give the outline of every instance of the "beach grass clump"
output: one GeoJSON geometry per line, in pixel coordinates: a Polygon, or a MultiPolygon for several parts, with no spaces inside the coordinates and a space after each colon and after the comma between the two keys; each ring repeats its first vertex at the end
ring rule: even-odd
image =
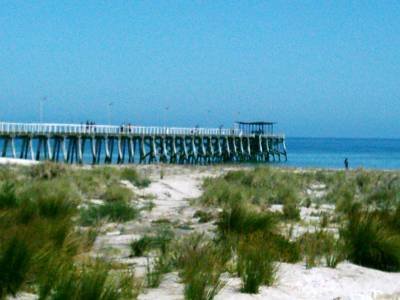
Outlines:
{"type": "Polygon", "coordinates": [[[272,253],[276,259],[281,262],[291,263],[295,263],[301,260],[302,256],[301,255],[301,248],[299,244],[295,241],[290,241],[282,235],[274,233],[276,234],[270,234],[267,237],[271,245],[271,249],[272,253]]]}
{"type": "Polygon", "coordinates": [[[141,238],[130,243],[130,247],[132,256],[137,257],[145,256],[143,255],[151,248],[155,238],[146,235],[146,236],[141,237],[141,238]]]}
{"type": "Polygon", "coordinates": [[[89,250],[97,235],[96,228],[82,228],[76,225],[84,219],[88,225],[96,225],[97,221],[104,219],[122,221],[129,220],[136,217],[138,213],[137,209],[129,204],[125,192],[113,191],[108,194],[110,201],[105,201],[103,205],[82,204],[82,198],[88,198],[93,195],[103,195],[110,183],[119,182],[119,172],[111,168],[77,169],[47,163],[32,167],[19,169],[18,174],[7,167],[0,170],[0,300],[21,291],[34,291],[40,299],[132,299],[128,292],[131,288],[125,288],[126,284],[121,282],[133,282],[132,278],[126,280],[116,276],[117,270],[111,271],[111,266],[83,263],[82,254],[89,250]],[[86,178],[91,186],[85,190],[86,178]]]}
{"type": "Polygon", "coordinates": [[[366,204],[375,208],[379,210],[393,210],[400,201],[400,191],[399,178],[396,176],[392,177],[388,175],[385,176],[387,177],[383,176],[372,185],[364,196],[366,204]]]}
{"type": "MultiPolygon", "coordinates": [[[[72,204],[65,205],[63,197],[57,198],[57,183],[54,194],[48,194],[49,200],[41,195],[25,193],[17,200],[15,205],[3,209],[0,215],[0,287],[1,299],[9,294],[13,295],[22,289],[40,285],[45,281],[49,287],[56,274],[60,275],[58,269],[67,264],[71,264],[73,259],[80,250],[80,237],[75,231],[74,224],[72,218],[76,210],[72,204]]],[[[30,186],[25,190],[33,192],[30,186]]],[[[44,188],[44,194],[50,191],[44,188]]],[[[39,181],[43,183],[48,181],[39,181]]]]}
{"type": "Polygon", "coordinates": [[[258,293],[260,285],[265,285],[270,286],[275,282],[276,276],[276,267],[274,253],[270,250],[274,247],[264,237],[261,233],[255,233],[241,237],[239,242],[237,254],[237,270],[242,282],[242,287],[241,291],[244,293],[254,294],[258,293]]]}
{"type": "Polygon", "coordinates": [[[130,247],[132,256],[136,257],[140,257],[145,255],[148,251],[153,250],[159,250],[163,256],[164,255],[167,254],[169,246],[175,235],[171,228],[168,226],[163,226],[157,230],[156,235],[146,235],[137,240],[130,243],[130,247]]]}
{"type": "Polygon", "coordinates": [[[73,183],[66,179],[60,178],[60,179],[32,181],[28,184],[22,187],[19,195],[21,204],[26,204],[30,203],[32,210],[35,205],[39,216],[46,218],[60,219],[71,216],[75,213],[77,205],[80,201],[80,197],[73,183]]]}
{"type": "Polygon", "coordinates": [[[203,183],[203,193],[200,200],[202,204],[208,206],[226,206],[238,204],[243,202],[245,198],[244,195],[244,190],[241,188],[236,186],[236,187],[227,182],[224,178],[206,178],[203,183]]]}
{"type": "Polygon", "coordinates": [[[330,203],[335,204],[335,211],[341,214],[345,214],[349,212],[356,201],[357,203],[356,194],[356,188],[352,182],[348,182],[337,186],[336,188],[329,191],[326,197],[327,202],[330,203]]]}
{"type": "Polygon", "coordinates": [[[16,294],[25,282],[28,276],[28,272],[31,267],[32,256],[32,252],[29,248],[27,241],[16,236],[14,236],[9,240],[1,242],[0,249],[0,299],[3,299],[7,295],[17,296],[16,294]]]}
{"type": "Polygon", "coordinates": [[[242,235],[252,233],[257,231],[261,231],[265,233],[273,232],[276,228],[277,224],[277,218],[273,213],[269,212],[259,212],[252,209],[246,206],[242,205],[235,205],[235,206],[225,209],[221,212],[217,224],[219,232],[222,236],[226,236],[232,233],[235,234],[242,235]]]}
{"type": "Polygon", "coordinates": [[[129,188],[121,186],[116,182],[107,187],[103,197],[107,202],[119,202],[117,201],[123,202],[127,202],[131,200],[134,194],[133,193],[129,188]]]}
{"type": "Polygon", "coordinates": [[[4,181],[0,186],[0,209],[7,208],[11,208],[17,206],[17,200],[15,183],[11,181],[4,181]]]}
{"type": "Polygon", "coordinates": [[[102,221],[106,220],[114,222],[126,222],[135,219],[139,215],[139,211],[133,205],[129,204],[124,201],[114,201],[112,202],[106,202],[103,204],[98,205],[92,204],[86,207],[80,208],[80,224],[83,226],[92,226],[97,224],[102,221]]]}
{"type": "Polygon", "coordinates": [[[300,220],[300,209],[298,205],[298,200],[293,196],[289,196],[288,194],[288,196],[284,198],[283,205],[283,216],[285,220],[291,220],[296,221],[300,220]]]}
{"type": "Polygon", "coordinates": [[[118,168],[111,167],[107,166],[98,166],[88,169],[70,169],[68,175],[68,176],[77,186],[80,192],[88,199],[101,198],[106,191],[108,186],[119,184],[120,178],[120,173],[118,168]]]}
{"type": "Polygon", "coordinates": [[[163,278],[164,274],[171,272],[173,268],[173,261],[171,256],[167,253],[160,253],[158,256],[157,255],[151,263],[148,256],[147,258],[146,273],[145,280],[146,278],[146,286],[149,288],[158,288],[163,278]]]}
{"type": "Polygon", "coordinates": [[[146,286],[150,288],[154,288],[158,287],[162,280],[164,274],[171,272],[176,264],[176,257],[170,245],[174,240],[175,235],[171,227],[164,225],[157,229],[156,235],[152,236],[147,235],[138,240],[131,243],[131,251],[134,256],[142,256],[151,252],[157,254],[151,262],[148,255],[147,257],[146,276],[146,286]]]}
{"type": "Polygon", "coordinates": [[[343,259],[342,250],[343,249],[339,248],[340,242],[335,238],[333,234],[322,230],[319,230],[312,233],[308,232],[299,237],[297,241],[301,250],[302,256],[304,257],[306,266],[309,269],[321,264],[325,258],[326,265],[330,267],[335,267],[343,259]]]}
{"type": "Polygon", "coordinates": [[[204,181],[203,185],[204,193],[201,199],[203,204],[208,205],[228,206],[233,204],[246,203],[256,205],[283,204],[286,198],[293,198],[298,203],[298,196],[311,180],[311,179],[301,174],[292,173],[288,171],[275,169],[266,167],[258,167],[252,170],[245,170],[231,171],[219,178],[209,178],[204,181]]]}
{"type": "Polygon", "coordinates": [[[385,271],[400,271],[400,234],[390,227],[387,217],[357,208],[355,208],[347,214],[347,223],[340,231],[341,238],[343,239],[347,256],[349,260],[356,264],[385,271]]]}
{"type": "Polygon", "coordinates": [[[141,175],[136,169],[131,167],[126,167],[128,168],[123,168],[121,171],[121,179],[126,180],[127,180],[136,186],[140,188],[144,188],[149,186],[151,182],[148,178],[141,175]]]}
{"type": "Polygon", "coordinates": [[[223,284],[220,277],[224,269],[225,262],[219,248],[211,241],[207,239],[204,235],[198,234],[194,234],[182,240],[177,255],[177,264],[179,271],[179,275],[184,285],[184,297],[188,300],[210,300],[214,298],[223,286],[223,284]]]}
{"type": "Polygon", "coordinates": [[[38,164],[34,165],[27,169],[29,172],[30,177],[37,180],[48,180],[67,175],[68,168],[65,165],[51,162],[45,162],[38,164]]]}
{"type": "Polygon", "coordinates": [[[126,299],[126,296],[132,296],[132,292],[128,291],[134,286],[129,281],[125,280],[116,280],[111,273],[111,267],[107,264],[98,260],[96,261],[77,266],[71,266],[56,282],[48,297],[50,299],[90,299],[109,300],[126,299]]]}
{"type": "Polygon", "coordinates": [[[207,223],[213,220],[213,214],[210,212],[201,210],[197,210],[193,216],[194,218],[198,218],[199,219],[199,223],[207,223]]]}
{"type": "Polygon", "coordinates": [[[99,205],[95,204],[90,204],[80,209],[80,224],[84,226],[91,226],[97,224],[103,220],[108,220],[114,222],[124,222],[135,219],[139,214],[139,210],[130,203],[130,201],[134,195],[132,191],[128,188],[121,186],[116,182],[108,186],[105,191],[103,197],[106,201],[104,203],[99,205]]]}
{"type": "Polygon", "coordinates": [[[21,173],[21,168],[19,167],[8,165],[1,165],[0,168],[0,182],[7,181],[15,182],[20,175],[21,173]]]}

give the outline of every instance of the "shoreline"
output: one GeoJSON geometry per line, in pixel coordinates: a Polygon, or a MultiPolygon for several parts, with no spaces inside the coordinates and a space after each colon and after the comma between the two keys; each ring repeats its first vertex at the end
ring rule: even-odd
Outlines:
{"type": "MultiPolygon", "coordinates": [[[[333,172],[346,171],[344,168],[322,167],[315,167],[311,166],[309,167],[292,166],[278,163],[256,163],[252,164],[246,163],[241,164],[223,163],[218,164],[202,165],[176,164],[165,164],[163,163],[147,164],[132,163],[134,164],[125,164],[121,165],[115,164],[102,164],[98,165],[86,164],[81,165],[77,164],[67,165],[80,168],[105,167],[114,167],[119,168],[134,167],[139,169],[166,168],[201,169],[206,170],[218,168],[229,169],[251,169],[259,167],[267,167],[296,172],[309,172],[326,171],[333,172]]],[[[0,157],[0,165],[30,166],[46,162],[26,159],[8,158],[0,157]]],[[[369,172],[381,171],[382,172],[400,172],[400,169],[384,169],[376,168],[361,167],[357,168],[349,168],[347,171],[352,172],[363,170],[369,172]]]]}

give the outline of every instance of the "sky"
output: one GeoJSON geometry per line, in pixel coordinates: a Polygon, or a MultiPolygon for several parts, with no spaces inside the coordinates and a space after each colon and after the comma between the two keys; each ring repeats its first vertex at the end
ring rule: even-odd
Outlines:
{"type": "Polygon", "coordinates": [[[187,1],[71,1],[14,1],[2,0],[0,8],[0,121],[35,122],[40,120],[40,102],[44,104],[43,117],[44,122],[84,122],[89,119],[99,123],[119,124],[125,122],[138,125],[230,127],[234,121],[268,120],[278,122],[277,130],[293,137],[369,137],[400,138],[400,1],[187,1]]]}

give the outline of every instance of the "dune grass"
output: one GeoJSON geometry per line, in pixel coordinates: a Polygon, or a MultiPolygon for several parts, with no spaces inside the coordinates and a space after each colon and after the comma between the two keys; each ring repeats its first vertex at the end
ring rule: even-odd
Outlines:
{"type": "Polygon", "coordinates": [[[232,233],[242,235],[251,233],[256,231],[271,232],[276,228],[277,223],[277,219],[275,215],[269,212],[258,212],[251,209],[244,205],[235,205],[230,208],[224,209],[221,213],[217,222],[219,232],[222,236],[226,236],[232,233]]]}
{"type": "Polygon", "coordinates": [[[127,202],[133,197],[132,193],[118,184],[120,178],[119,170],[112,168],[79,169],[48,163],[44,163],[30,167],[0,168],[0,300],[10,295],[15,295],[22,290],[36,291],[40,299],[130,299],[134,297],[132,291],[136,291],[135,281],[131,275],[125,278],[116,275],[109,265],[99,262],[87,263],[77,259],[91,248],[98,231],[93,227],[86,228],[84,232],[77,226],[82,219],[94,226],[98,219],[108,219],[114,221],[125,221],[137,217],[138,211],[127,202]],[[89,199],[94,195],[101,196],[108,195],[104,205],[94,206],[81,205],[84,199],[89,199]],[[110,184],[117,183],[118,188],[113,188],[110,184]]]}
{"type": "MultiPolygon", "coordinates": [[[[132,256],[150,256],[145,279],[146,287],[158,287],[165,273],[177,270],[184,286],[185,299],[212,299],[224,285],[220,275],[232,266],[232,272],[241,278],[243,293],[257,293],[261,285],[274,285],[276,277],[277,263],[282,262],[294,263],[303,260],[308,268],[320,265],[334,267],[345,258],[357,264],[386,271],[400,271],[400,184],[396,173],[358,170],[346,172],[324,171],[312,171],[296,172],[271,168],[256,168],[252,170],[232,171],[218,178],[206,179],[200,202],[207,208],[196,213],[196,217],[206,222],[216,217],[216,231],[215,240],[202,235],[192,235],[177,242],[171,229],[165,225],[131,244],[132,256]],[[324,203],[336,204],[336,211],[322,216],[315,233],[307,233],[294,240],[281,233],[289,225],[301,225],[299,205],[306,202],[313,209],[324,203]],[[325,187],[327,194],[317,201],[304,191],[314,184],[325,187]],[[270,212],[271,204],[282,204],[282,213],[270,212]],[[340,227],[340,238],[330,233],[333,225],[340,227]],[[221,208],[219,215],[204,212],[221,208]]],[[[95,226],[105,221],[124,222],[136,218],[140,211],[131,203],[135,196],[120,180],[127,180],[139,188],[149,184],[148,180],[132,168],[97,167],[92,169],[71,168],[52,164],[43,164],[17,172],[9,167],[0,169],[0,299],[23,290],[35,290],[42,299],[130,299],[129,290],[136,291],[134,277],[120,278],[117,271],[105,262],[81,260],[84,252],[89,250],[97,234],[95,226]],[[85,200],[94,198],[104,200],[104,204],[88,204],[85,200]]]]}
{"type": "Polygon", "coordinates": [[[50,281],[49,273],[50,267],[54,268],[71,262],[73,257],[78,253],[80,237],[76,233],[71,219],[74,209],[62,210],[66,207],[62,201],[54,201],[55,198],[50,199],[50,204],[47,204],[44,197],[39,203],[38,199],[26,199],[19,201],[17,206],[3,211],[0,215],[0,257],[1,270],[0,289],[3,296],[10,294],[13,295],[21,289],[31,284],[37,284],[50,281]]]}
{"type": "Polygon", "coordinates": [[[225,262],[219,248],[211,241],[207,239],[204,235],[194,234],[183,240],[180,245],[177,260],[177,264],[179,271],[179,275],[184,285],[184,295],[186,300],[209,300],[213,299],[223,286],[223,282],[220,279],[224,266],[225,262]]]}
{"type": "Polygon", "coordinates": [[[354,207],[347,215],[347,224],[341,229],[340,234],[345,244],[347,257],[351,261],[357,264],[368,267],[388,271],[400,271],[400,233],[392,227],[391,218],[390,214],[372,212],[363,210],[358,207],[354,207]]]}
{"type": "Polygon", "coordinates": [[[274,261],[276,258],[272,250],[274,246],[270,244],[271,242],[266,239],[258,232],[242,237],[239,241],[238,249],[237,253],[238,257],[237,264],[237,271],[242,280],[242,292],[252,294],[258,293],[260,285],[264,284],[270,286],[275,282],[276,276],[276,266],[274,261]]]}
{"type": "Polygon", "coordinates": [[[150,185],[150,180],[147,178],[138,173],[136,169],[130,167],[126,167],[121,170],[121,179],[130,181],[131,183],[140,188],[142,188],[146,187],[150,185]]]}
{"type": "Polygon", "coordinates": [[[161,253],[163,255],[167,253],[171,242],[174,238],[174,233],[170,227],[171,226],[164,225],[157,229],[156,233],[153,235],[145,235],[139,239],[134,241],[130,243],[131,252],[132,256],[138,257],[143,256],[150,250],[159,250],[161,253]]]}
{"type": "Polygon", "coordinates": [[[87,207],[81,208],[80,211],[79,223],[83,226],[96,226],[103,221],[118,222],[124,222],[128,221],[133,220],[138,216],[139,212],[135,207],[123,201],[115,201],[113,202],[106,202],[103,204],[91,204],[87,207]]]}
{"type": "Polygon", "coordinates": [[[296,240],[300,248],[301,254],[304,258],[305,264],[308,269],[321,265],[325,263],[327,267],[335,268],[339,262],[340,262],[344,259],[343,250],[341,243],[341,241],[336,239],[333,234],[322,230],[319,230],[311,233],[309,232],[305,233],[296,240]]]}
{"type": "Polygon", "coordinates": [[[127,202],[132,199],[133,195],[133,192],[129,189],[125,187],[121,186],[120,186],[118,182],[115,182],[108,185],[102,198],[106,201],[109,202],[119,202],[117,201],[123,202],[127,202]]]}
{"type": "Polygon", "coordinates": [[[101,261],[96,261],[77,266],[72,266],[62,274],[55,284],[48,296],[47,299],[83,299],[94,299],[105,300],[124,299],[131,298],[133,295],[132,291],[133,285],[129,281],[113,278],[111,274],[111,269],[109,265],[101,261]]]}
{"type": "Polygon", "coordinates": [[[15,296],[18,291],[25,282],[28,276],[28,272],[31,264],[32,254],[29,249],[27,241],[21,239],[14,235],[11,239],[1,244],[0,255],[0,299],[3,299],[7,295],[15,296]]]}
{"type": "Polygon", "coordinates": [[[276,271],[276,262],[281,261],[294,263],[303,259],[307,268],[322,265],[333,268],[340,262],[346,258],[358,264],[383,270],[398,270],[399,255],[398,236],[400,209],[399,201],[400,187],[397,176],[389,173],[359,170],[346,172],[324,171],[297,173],[268,168],[257,168],[253,170],[232,171],[221,177],[206,179],[203,184],[204,192],[200,200],[203,205],[221,207],[222,211],[216,221],[219,245],[228,253],[233,250],[230,259],[237,257],[236,270],[242,280],[242,291],[248,293],[257,293],[260,286],[273,284],[276,271]],[[320,228],[314,233],[306,233],[294,241],[290,241],[280,234],[282,224],[300,221],[300,213],[299,204],[308,199],[310,208],[314,200],[316,209],[323,203],[336,204],[336,215],[332,216],[325,213],[320,216],[320,228]],[[328,193],[317,200],[306,196],[305,192],[311,185],[320,186],[328,193]],[[369,206],[374,212],[373,217],[358,217],[350,212],[357,206],[363,211],[369,206]],[[328,231],[332,219],[342,225],[341,233],[339,238],[328,231]],[[270,204],[282,204],[282,213],[273,213],[268,210],[270,204]]]}
{"type": "Polygon", "coordinates": [[[13,182],[9,181],[5,181],[1,184],[0,189],[0,209],[7,208],[11,208],[17,206],[17,199],[15,189],[15,185],[13,182]]]}

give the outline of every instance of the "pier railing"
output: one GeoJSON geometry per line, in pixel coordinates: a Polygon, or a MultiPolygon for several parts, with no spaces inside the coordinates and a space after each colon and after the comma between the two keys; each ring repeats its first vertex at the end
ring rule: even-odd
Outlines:
{"type": "MultiPolygon", "coordinates": [[[[120,134],[135,135],[208,135],[231,136],[253,136],[256,134],[244,134],[240,129],[234,128],[197,128],[163,127],[143,126],[125,125],[121,126],[109,125],[98,125],[76,124],[46,123],[18,123],[0,122],[0,133],[3,134],[93,134],[116,135],[120,134]]],[[[283,134],[267,134],[264,136],[273,137],[284,138],[283,134]]]]}

